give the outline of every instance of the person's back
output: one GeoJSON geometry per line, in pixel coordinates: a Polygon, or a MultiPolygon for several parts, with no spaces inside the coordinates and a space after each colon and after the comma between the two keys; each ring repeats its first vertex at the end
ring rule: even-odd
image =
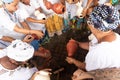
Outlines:
{"type": "Polygon", "coordinates": [[[119,44],[120,40],[120,35],[116,33],[116,35],[115,33],[116,38],[115,40],[110,42],[104,41],[100,43],[96,43],[91,45],[89,48],[90,48],[88,53],[86,57],[86,67],[87,71],[95,70],[97,69],[110,68],[115,67],[119,68],[120,67],[119,63],[120,65],[119,59],[120,61],[120,53],[119,55],[120,51],[119,49],[120,43],[119,44]]]}

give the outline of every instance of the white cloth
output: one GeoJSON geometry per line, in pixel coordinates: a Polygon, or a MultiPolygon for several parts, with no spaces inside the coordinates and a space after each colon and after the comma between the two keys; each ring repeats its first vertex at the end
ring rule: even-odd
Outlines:
{"type": "MultiPolygon", "coordinates": [[[[22,22],[27,18],[30,17],[36,19],[37,19],[34,14],[35,10],[41,6],[35,1],[37,0],[30,0],[30,5],[26,5],[20,2],[18,6],[17,16],[19,17],[19,21],[22,22]]],[[[38,30],[42,30],[44,33],[46,29],[45,28],[45,24],[36,23],[30,22],[27,21],[27,22],[31,29],[38,30]]]]}
{"type": "MultiPolygon", "coordinates": [[[[14,70],[10,70],[6,69],[0,64],[0,80],[27,80],[32,76],[34,72],[38,71],[36,67],[30,68],[19,67],[14,70]],[[2,73],[3,71],[5,73],[2,73]],[[2,69],[2,72],[1,71],[2,69]]],[[[7,50],[5,49],[1,50],[0,51],[0,58],[4,57],[5,55],[6,57],[7,50]]]]}
{"type": "MultiPolygon", "coordinates": [[[[120,67],[120,48],[119,50],[120,46],[120,35],[116,34],[116,40],[111,42],[103,42],[99,43],[99,44],[95,42],[95,43],[91,45],[90,43],[90,45],[88,54],[86,56],[85,60],[86,66],[86,70],[89,71],[98,69],[109,68],[115,67],[118,68],[120,67]]],[[[93,41],[97,41],[95,40],[93,39],[93,41]]]]}

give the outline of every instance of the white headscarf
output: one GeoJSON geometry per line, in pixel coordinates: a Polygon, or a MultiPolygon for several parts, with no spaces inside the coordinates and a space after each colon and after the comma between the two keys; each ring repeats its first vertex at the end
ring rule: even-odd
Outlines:
{"type": "Polygon", "coordinates": [[[7,55],[8,57],[17,61],[24,61],[29,60],[32,56],[33,58],[34,52],[34,48],[29,44],[20,40],[16,40],[12,42],[11,45],[10,44],[7,48],[7,55]]]}

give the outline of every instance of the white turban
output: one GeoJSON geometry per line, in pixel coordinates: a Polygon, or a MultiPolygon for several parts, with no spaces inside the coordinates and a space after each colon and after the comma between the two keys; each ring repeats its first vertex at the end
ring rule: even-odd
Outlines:
{"type": "Polygon", "coordinates": [[[24,61],[28,60],[33,57],[34,53],[34,48],[29,44],[20,40],[16,40],[12,42],[11,45],[10,44],[7,48],[7,55],[8,57],[17,61],[24,61]]]}

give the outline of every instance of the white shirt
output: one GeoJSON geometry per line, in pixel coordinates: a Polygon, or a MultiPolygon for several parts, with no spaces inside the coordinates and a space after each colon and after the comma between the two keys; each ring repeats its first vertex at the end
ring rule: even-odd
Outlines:
{"type": "MultiPolygon", "coordinates": [[[[21,27],[19,23],[18,22],[18,21],[15,22],[11,20],[10,16],[8,14],[4,9],[5,8],[0,8],[0,35],[13,37],[13,38],[17,39],[21,39],[23,36],[23,34],[19,33],[14,31],[14,28],[16,24],[20,26],[21,27]]],[[[13,19],[15,19],[15,16],[14,16],[10,14],[13,19]]],[[[17,20],[17,15],[16,18],[17,20]]]]}
{"type": "MultiPolygon", "coordinates": [[[[0,33],[1,37],[0,38],[2,38],[2,36],[9,36],[15,39],[23,39],[23,38],[25,35],[21,33],[16,32],[15,33],[14,28],[16,24],[20,27],[22,26],[19,24],[17,17],[18,18],[16,15],[13,15],[8,12],[3,9],[5,8],[0,8],[0,33]]],[[[4,48],[2,44],[0,44],[0,47],[3,48],[4,48]]]]}
{"type": "Polygon", "coordinates": [[[91,45],[90,43],[90,45],[88,54],[86,56],[85,60],[86,66],[86,70],[89,71],[99,69],[108,68],[112,68],[114,67],[119,68],[120,66],[120,35],[116,34],[116,40],[111,42],[103,42],[99,43],[99,44],[95,42],[95,43],[91,45]]]}
{"type": "MultiPolygon", "coordinates": [[[[76,5],[77,4],[71,4],[66,1],[65,0],[66,10],[65,14],[68,16],[69,13],[70,15],[70,19],[72,19],[75,15],[76,17],[76,13],[78,8],[76,5]]],[[[64,17],[66,17],[65,15],[64,17]]]]}
{"type": "MultiPolygon", "coordinates": [[[[0,80],[27,80],[32,76],[34,72],[38,71],[36,67],[32,68],[19,67],[13,70],[11,70],[5,69],[0,63],[0,80]]],[[[5,49],[1,50],[0,51],[0,58],[6,56],[6,54],[7,50],[5,49]]]]}
{"type": "MultiPolygon", "coordinates": [[[[19,17],[19,21],[22,22],[25,20],[26,20],[26,18],[30,17],[36,19],[37,19],[34,14],[35,10],[41,6],[35,1],[37,0],[30,0],[30,5],[26,5],[20,2],[18,6],[17,16],[19,17]]],[[[42,30],[44,33],[46,29],[45,28],[45,24],[35,23],[31,22],[27,22],[31,29],[38,30],[42,30]]]]}

